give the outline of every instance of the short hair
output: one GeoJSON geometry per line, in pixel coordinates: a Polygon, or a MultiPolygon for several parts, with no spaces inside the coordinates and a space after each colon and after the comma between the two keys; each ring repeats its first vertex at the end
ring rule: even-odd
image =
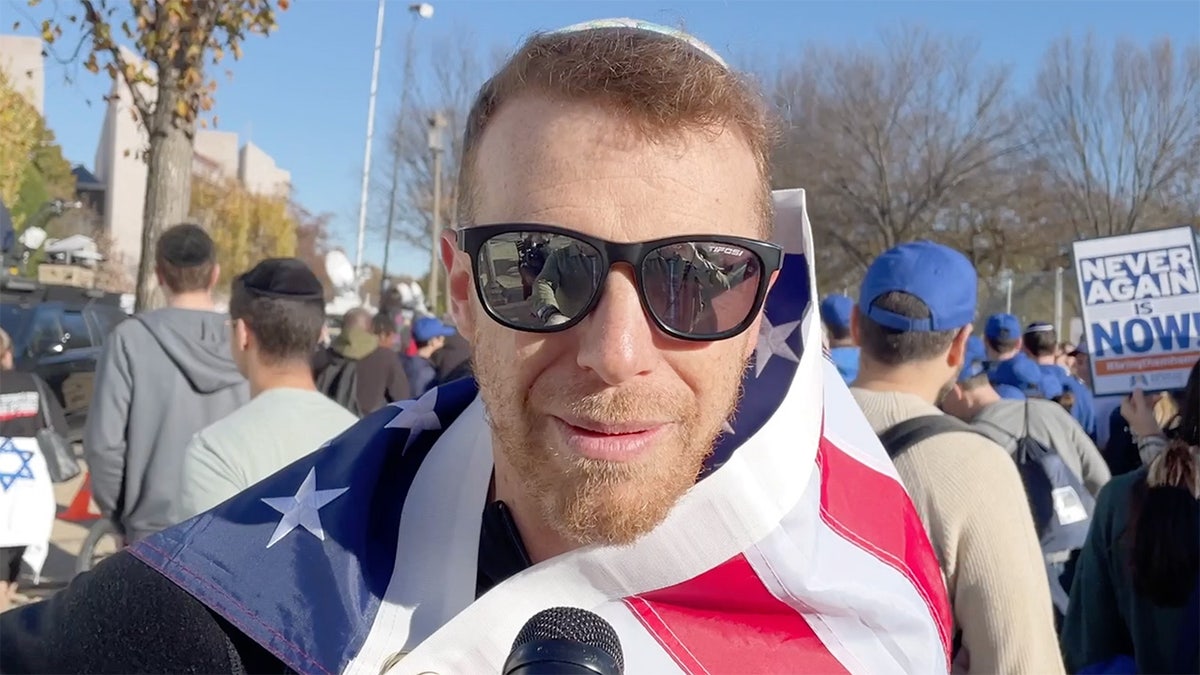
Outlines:
{"type": "Polygon", "coordinates": [[[193,223],[182,223],[167,229],[158,238],[155,250],[155,260],[156,268],[165,286],[175,294],[190,292],[208,290],[212,282],[213,271],[216,265],[216,249],[213,240],[203,228],[193,223]]]}
{"type": "Polygon", "coordinates": [[[985,371],[981,372],[958,383],[964,391],[971,391],[979,389],[990,384],[989,374],[985,371]]]}
{"type": "Polygon", "coordinates": [[[370,330],[372,318],[371,312],[363,308],[359,307],[349,310],[344,314],[342,324],[342,329],[347,330],[353,328],[366,331],[370,330]]]}
{"type": "Polygon", "coordinates": [[[320,340],[325,321],[324,300],[317,298],[296,299],[255,295],[251,293],[240,283],[233,283],[229,308],[230,319],[243,320],[257,339],[262,357],[267,363],[278,363],[290,361],[308,361],[320,340]]]}
{"type": "Polygon", "coordinates": [[[686,131],[712,132],[729,128],[741,136],[753,153],[763,187],[759,206],[763,235],[770,235],[772,206],[769,162],[774,130],[769,106],[751,81],[680,37],[630,27],[609,27],[572,31],[541,33],[529,38],[477,94],[467,119],[458,182],[458,225],[474,225],[481,187],[475,180],[475,167],[482,138],[493,117],[509,102],[529,94],[539,94],[556,100],[593,102],[612,110],[630,123],[631,132],[650,140],[666,139],[686,131]]]}
{"type": "MultiPolygon", "coordinates": [[[[864,309],[859,314],[859,346],[863,353],[873,360],[884,365],[897,366],[914,362],[926,361],[947,352],[961,328],[942,331],[902,331],[882,326],[869,317],[864,309]]],[[[876,299],[871,305],[905,317],[918,319],[931,317],[930,309],[922,300],[909,293],[894,291],[885,294],[876,299]]]]}
{"type": "Polygon", "coordinates": [[[1025,349],[1033,355],[1038,357],[1057,354],[1058,346],[1056,331],[1050,330],[1042,330],[1044,331],[1026,332],[1022,337],[1022,343],[1025,349]]]}
{"type": "Polygon", "coordinates": [[[1013,350],[1020,344],[1020,340],[1016,337],[1008,338],[993,338],[985,336],[984,343],[994,351],[1001,353],[1005,353],[1013,350]]]}
{"type": "Polygon", "coordinates": [[[395,319],[391,313],[384,311],[380,311],[372,318],[372,332],[377,335],[386,335],[395,334],[397,330],[395,319]]]}

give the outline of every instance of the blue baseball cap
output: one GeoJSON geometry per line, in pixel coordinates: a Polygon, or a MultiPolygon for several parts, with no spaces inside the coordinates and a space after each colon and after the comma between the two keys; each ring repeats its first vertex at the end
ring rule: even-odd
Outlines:
{"type": "Polygon", "coordinates": [[[840,329],[848,329],[854,304],[853,300],[848,296],[840,294],[832,294],[827,296],[820,302],[819,311],[822,321],[830,327],[840,329]]]}
{"type": "Polygon", "coordinates": [[[993,385],[996,391],[1002,399],[1015,400],[1025,400],[1027,397],[1020,389],[1014,386],[1006,384],[1001,384],[997,385],[993,385]]]}
{"type": "Polygon", "coordinates": [[[984,333],[987,338],[992,340],[1011,339],[1018,339],[1022,334],[1022,330],[1018,318],[1012,314],[1002,313],[990,315],[986,323],[984,333]]]}
{"type": "Polygon", "coordinates": [[[422,317],[415,320],[412,327],[412,334],[414,339],[419,342],[427,342],[437,337],[447,337],[456,333],[454,328],[446,325],[440,320],[435,317],[422,317]]]}
{"type": "Polygon", "coordinates": [[[990,379],[994,385],[1008,385],[1016,388],[1027,395],[1040,395],[1050,397],[1044,392],[1047,385],[1047,374],[1031,359],[1021,353],[1014,357],[1001,362],[993,372],[990,379]]]}
{"type": "Polygon", "coordinates": [[[880,325],[902,332],[926,332],[956,330],[972,323],[975,315],[977,296],[977,273],[970,261],[961,253],[946,246],[927,241],[917,241],[896,246],[877,257],[867,270],[860,293],[859,311],[880,325]],[[878,299],[891,292],[902,292],[914,296],[926,305],[930,313],[929,318],[910,318],[873,305],[878,299]]]}
{"type": "Polygon", "coordinates": [[[987,358],[986,348],[981,338],[975,335],[973,335],[968,338],[965,346],[964,363],[969,362],[973,360],[977,360],[981,362],[986,362],[987,358]]]}

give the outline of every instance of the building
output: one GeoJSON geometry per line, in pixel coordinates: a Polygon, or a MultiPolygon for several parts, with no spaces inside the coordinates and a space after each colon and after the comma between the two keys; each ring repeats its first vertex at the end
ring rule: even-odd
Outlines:
{"type": "Polygon", "coordinates": [[[9,82],[17,91],[25,96],[29,102],[39,113],[44,115],[44,99],[45,81],[43,49],[41,38],[12,35],[0,35],[0,71],[4,72],[9,82]]]}
{"type": "MultiPolygon", "coordinates": [[[[137,118],[128,84],[123,79],[114,81],[97,146],[92,174],[104,193],[90,196],[91,202],[104,204],[101,218],[104,227],[111,235],[115,253],[121,256],[131,275],[135,275],[141,251],[141,240],[147,173],[147,166],[142,154],[148,143],[148,133],[137,118]]],[[[194,139],[193,174],[209,180],[239,180],[249,191],[260,194],[287,194],[290,190],[290,173],[277,167],[274,160],[264,151],[251,143],[239,147],[239,136],[233,132],[199,129],[194,139]]],[[[144,85],[137,85],[142,95],[153,102],[156,91],[144,85]]],[[[124,58],[133,63],[142,63],[136,55],[122,47],[124,58]]]]}

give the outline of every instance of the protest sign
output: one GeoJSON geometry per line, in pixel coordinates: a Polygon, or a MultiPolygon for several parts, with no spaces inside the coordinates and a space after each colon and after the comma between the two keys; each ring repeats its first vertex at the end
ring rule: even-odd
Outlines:
{"type": "Polygon", "coordinates": [[[1095,395],[1124,394],[1138,388],[1154,391],[1184,388],[1190,367],[1200,358],[1200,266],[1197,261],[1196,233],[1190,226],[1075,242],[1074,255],[1094,388],[1095,395]]]}

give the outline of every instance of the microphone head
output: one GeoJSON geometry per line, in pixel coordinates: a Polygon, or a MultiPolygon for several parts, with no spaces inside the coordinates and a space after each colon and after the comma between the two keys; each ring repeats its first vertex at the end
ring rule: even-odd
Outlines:
{"type": "Polygon", "coordinates": [[[597,650],[610,657],[616,665],[618,674],[624,670],[623,654],[619,639],[613,627],[604,619],[595,613],[577,607],[554,607],[539,612],[529,619],[518,634],[513,644],[513,653],[532,643],[546,641],[565,641],[579,643],[597,650]]]}

